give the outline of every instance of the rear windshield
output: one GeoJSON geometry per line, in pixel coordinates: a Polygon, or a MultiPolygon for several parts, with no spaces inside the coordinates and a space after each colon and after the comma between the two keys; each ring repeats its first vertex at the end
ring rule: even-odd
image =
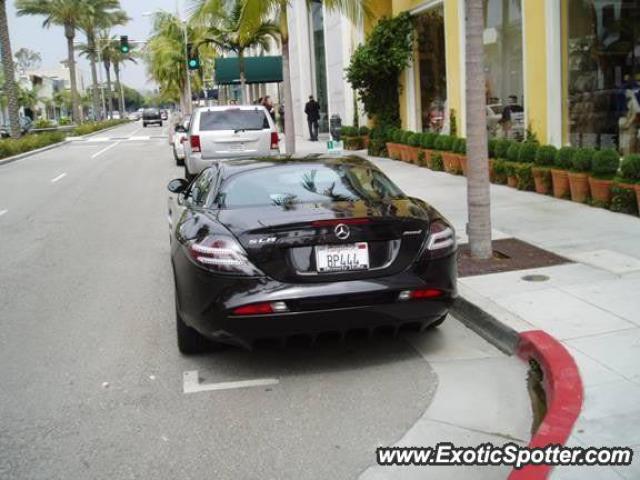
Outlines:
{"type": "Polygon", "coordinates": [[[236,110],[212,111],[205,111],[200,114],[200,131],[233,130],[256,130],[269,129],[270,126],[264,110],[259,109],[253,110],[248,110],[234,109],[236,110]]]}
{"type": "Polygon", "coordinates": [[[378,170],[366,167],[341,164],[337,165],[302,165],[298,164],[259,169],[241,173],[232,177],[222,185],[216,201],[220,207],[229,209],[253,206],[278,206],[289,207],[296,204],[313,203],[371,201],[389,200],[406,198],[402,191],[378,170]]]}
{"type": "Polygon", "coordinates": [[[158,115],[159,113],[160,112],[156,109],[146,109],[143,111],[143,115],[158,115]]]}

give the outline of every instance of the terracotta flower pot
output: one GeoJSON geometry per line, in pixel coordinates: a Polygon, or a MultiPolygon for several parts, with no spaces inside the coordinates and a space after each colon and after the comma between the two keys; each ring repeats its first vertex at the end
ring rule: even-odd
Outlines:
{"type": "Polygon", "coordinates": [[[511,175],[507,176],[507,185],[512,188],[517,188],[518,182],[517,176],[515,175],[511,175]]]}
{"type": "Polygon", "coordinates": [[[395,157],[395,144],[391,142],[385,142],[387,153],[389,157],[389,158],[394,159],[395,157]]]}
{"type": "Polygon", "coordinates": [[[554,197],[559,198],[567,198],[570,192],[568,176],[568,172],[564,170],[551,169],[552,182],[553,188],[553,193],[554,197]]]}
{"type": "Polygon", "coordinates": [[[460,162],[459,157],[455,154],[451,152],[442,152],[443,161],[444,165],[444,168],[446,172],[454,174],[458,174],[461,170],[460,162]]]}
{"type": "Polygon", "coordinates": [[[551,187],[551,177],[550,173],[548,169],[532,168],[532,172],[535,186],[535,190],[537,193],[546,195],[550,193],[551,187]]]}
{"type": "Polygon", "coordinates": [[[587,173],[577,172],[568,172],[570,192],[571,192],[571,200],[575,202],[581,203],[585,203],[589,197],[590,192],[589,187],[589,176],[587,173]]]}
{"type": "Polygon", "coordinates": [[[459,161],[462,172],[464,176],[467,176],[467,156],[463,154],[458,154],[459,161]]]}
{"type": "Polygon", "coordinates": [[[419,148],[411,146],[407,146],[408,157],[408,161],[413,164],[418,164],[418,158],[419,148]]]}
{"type": "Polygon", "coordinates": [[[405,162],[408,161],[408,146],[403,144],[401,144],[400,147],[400,159],[405,162]]]}
{"type": "Polygon", "coordinates": [[[589,183],[592,199],[606,206],[610,204],[611,198],[611,187],[613,183],[613,180],[598,179],[593,177],[589,177],[589,183]]]}

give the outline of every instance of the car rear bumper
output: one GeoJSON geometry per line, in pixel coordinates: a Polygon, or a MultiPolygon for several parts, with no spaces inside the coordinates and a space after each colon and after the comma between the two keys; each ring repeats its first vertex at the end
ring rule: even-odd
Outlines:
{"type": "Polygon", "coordinates": [[[195,153],[191,152],[186,155],[186,160],[190,174],[198,174],[215,162],[233,159],[251,158],[255,158],[269,156],[279,156],[281,151],[273,149],[265,153],[260,152],[228,154],[221,154],[213,158],[203,158],[202,153],[195,153]]]}
{"type": "Polygon", "coordinates": [[[279,338],[303,334],[313,336],[326,333],[343,335],[352,330],[365,330],[369,332],[385,327],[397,328],[407,324],[425,327],[446,315],[457,294],[456,285],[456,254],[430,261],[428,267],[420,272],[407,271],[394,275],[367,280],[321,283],[287,284],[268,278],[233,278],[213,275],[198,268],[177,249],[174,259],[174,264],[179,312],[186,323],[206,337],[219,341],[249,347],[257,340],[267,338],[279,338]],[[238,316],[233,314],[233,309],[247,304],[284,301],[290,311],[285,313],[238,316]],[[401,301],[398,297],[400,291],[435,287],[445,292],[437,299],[401,301]]]}

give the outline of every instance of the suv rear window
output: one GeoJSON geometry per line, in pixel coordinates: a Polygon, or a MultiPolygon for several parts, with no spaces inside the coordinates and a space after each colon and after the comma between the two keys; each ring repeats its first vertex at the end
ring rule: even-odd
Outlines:
{"type": "Polygon", "coordinates": [[[269,129],[270,125],[263,109],[250,110],[232,109],[231,110],[215,111],[201,111],[199,129],[202,131],[230,130],[256,130],[269,129]]]}
{"type": "Polygon", "coordinates": [[[390,200],[406,198],[400,189],[380,171],[366,167],[343,164],[312,164],[294,164],[272,168],[269,167],[240,173],[232,177],[223,184],[216,200],[220,207],[229,209],[253,206],[288,206],[305,203],[323,203],[390,200]]]}

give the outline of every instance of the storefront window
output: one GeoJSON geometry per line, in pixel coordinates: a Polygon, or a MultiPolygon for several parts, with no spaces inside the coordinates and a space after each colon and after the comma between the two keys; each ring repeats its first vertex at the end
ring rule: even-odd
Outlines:
{"type": "Polygon", "coordinates": [[[315,82],[317,100],[320,106],[319,132],[328,132],[328,103],[326,73],[324,30],[324,21],[322,3],[318,0],[313,0],[311,4],[312,47],[313,51],[315,82]]]}
{"type": "Polygon", "coordinates": [[[522,25],[522,9],[521,0],[484,0],[485,28],[483,35],[487,106],[487,125],[490,135],[494,137],[522,139],[525,133],[523,74],[522,25]]]}
{"type": "Polygon", "coordinates": [[[625,153],[640,151],[638,135],[640,123],[640,6],[640,0],[567,0],[568,4],[563,13],[566,17],[563,22],[567,53],[565,69],[568,87],[568,123],[569,139],[572,145],[603,148],[614,147],[625,153]]]}
{"type": "Polygon", "coordinates": [[[420,88],[422,119],[422,129],[440,132],[444,123],[447,97],[445,43],[443,9],[440,5],[416,17],[416,35],[418,46],[420,81],[420,88]]]}

